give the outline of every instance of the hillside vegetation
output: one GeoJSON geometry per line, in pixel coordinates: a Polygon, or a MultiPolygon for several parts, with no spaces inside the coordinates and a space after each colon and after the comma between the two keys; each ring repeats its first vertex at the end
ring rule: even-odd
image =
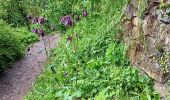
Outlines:
{"type": "Polygon", "coordinates": [[[159,100],[160,98],[158,94],[153,90],[153,84],[152,79],[145,75],[141,75],[137,69],[133,68],[130,64],[128,59],[126,55],[127,47],[123,43],[121,34],[123,30],[121,22],[122,20],[122,7],[129,2],[126,0],[113,0],[115,1],[107,0],[94,0],[82,2],[74,2],[68,1],[64,1],[58,5],[60,8],[63,2],[68,3],[73,6],[66,6],[61,9],[69,11],[62,15],[59,16],[64,16],[69,15],[69,23],[65,23],[64,20],[61,20],[61,26],[62,26],[65,31],[61,31],[62,35],[63,34],[59,43],[52,53],[48,64],[46,64],[43,72],[38,78],[34,86],[25,98],[27,100],[38,100],[36,99],[44,100],[85,100],[114,100],[112,99],[121,100],[159,100]],[[74,19],[74,14],[80,17],[78,21],[74,19]],[[81,15],[80,11],[84,11],[85,9],[86,13],[81,15]],[[74,24],[70,23],[74,22],[74,24]]]}

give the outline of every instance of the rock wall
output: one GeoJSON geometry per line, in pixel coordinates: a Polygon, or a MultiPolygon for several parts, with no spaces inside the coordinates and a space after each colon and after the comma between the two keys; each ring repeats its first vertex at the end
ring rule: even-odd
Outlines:
{"type": "Polygon", "coordinates": [[[137,67],[146,73],[151,77],[157,81],[160,82],[164,82],[169,78],[170,74],[170,0],[130,0],[128,5],[127,5],[123,8],[124,16],[124,28],[125,26],[124,39],[125,43],[129,48],[128,52],[130,60],[132,65],[137,67]]]}

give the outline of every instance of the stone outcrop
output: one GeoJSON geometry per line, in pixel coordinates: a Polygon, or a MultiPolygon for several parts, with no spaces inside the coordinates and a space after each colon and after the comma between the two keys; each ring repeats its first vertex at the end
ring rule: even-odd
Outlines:
{"type": "Polygon", "coordinates": [[[137,67],[146,73],[151,77],[157,81],[160,82],[164,82],[169,78],[170,74],[170,0],[130,0],[129,4],[127,6],[123,8],[124,16],[124,28],[125,26],[124,39],[125,43],[129,48],[128,52],[130,60],[132,65],[137,67]]]}

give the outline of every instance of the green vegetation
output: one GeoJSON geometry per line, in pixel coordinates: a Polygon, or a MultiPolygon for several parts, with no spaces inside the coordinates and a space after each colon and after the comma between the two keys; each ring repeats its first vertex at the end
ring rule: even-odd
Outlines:
{"type": "MultiPolygon", "coordinates": [[[[27,100],[80,100],[78,99],[85,100],[114,100],[158,100],[160,99],[159,95],[153,90],[153,85],[152,81],[148,76],[142,75],[135,69],[130,66],[128,58],[126,56],[126,46],[122,43],[121,38],[116,38],[122,31],[121,23],[122,15],[121,11],[123,6],[129,1],[125,0],[113,0],[115,1],[107,0],[102,0],[97,3],[93,2],[85,2],[84,5],[88,12],[93,11],[86,18],[82,18],[80,22],[77,22],[75,26],[68,28],[65,33],[62,37],[56,49],[54,49],[51,58],[49,59],[49,63],[45,66],[45,70],[38,78],[32,90],[28,94],[25,98],[27,100]]],[[[82,10],[79,8],[75,9],[75,5],[82,4],[79,2],[77,3],[73,3],[73,12],[80,11],[82,10]]]]}
{"type": "MultiPolygon", "coordinates": [[[[122,24],[122,9],[130,0],[59,0],[8,0],[1,0],[0,3],[0,71],[3,71],[9,67],[12,63],[21,58],[24,54],[25,48],[30,44],[38,40],[38,35],[42,38],[52,32],[59,31],[62,35],[59,43],[56,48],[52,50],[48,62],[45,66],[43,73],[37,78],[36,82],[31,91],[25,96],[24,100],[97,100],[159,100],[160,98],[153,88],[153,81],[146,75],[141,75],[139,71],[131,66],[127,56],[127,48],[123,43],[123,37],[122,33],[123,29],[122,24]]],[[[140,0],[137,2],[141,5],[138,8],[140,17],[142,17],[143,13],[146,9],[148,0],[140,0]]],[[[169,54],[165,54],[161,59],[162,68],[167,68],[166,64],[169,54]]]]}
{"type": "Polygon", "coordinates": [[[5,23],[4,21],[0,20],[0,71],[3,71],[9,67],[10,67],[11,64],[22,57],[24,55],[25,47],[29,44],[34,41],[36,41],[39,39],[36,36],[31,33],[27,32],[24,28],[19,29],[15,29],[5,23]]]}
{"type": "Polygon", "coordinates": [[[21,26],[25,26],[27,25],[26,14],[27,16],[26,10],[26,6],[24,6],[24,3],[28,3],[26,2],[22,2],[22,0],[1,0],[0,3],[0,19],[2,19],[8,23],[8,24],[12,24],[10,25],[14,27],[21,26]]]}
{"type": "Polygon", "coordinates": [[[27,46],[32,43],[38,41],[38,37],[35,33],[34,35],[33,33],[28,31],[27,28],[22,27],[20,28],[15,28],[15,32],[14,32],[18,37],[21,43],[22,43],[26,46],[27,46]]]}
{"type": "Polygon", "coordinates": [[[24,49],[24,45],[20,42],[19,38],[15,35],[13,31],[14,31],[13,29],[4,22],[1,19],[0,22],[0,71],[1,71],[7,68],[7,66],[8,66],[17,59],[21,58],[23,54],[24,49]]]}

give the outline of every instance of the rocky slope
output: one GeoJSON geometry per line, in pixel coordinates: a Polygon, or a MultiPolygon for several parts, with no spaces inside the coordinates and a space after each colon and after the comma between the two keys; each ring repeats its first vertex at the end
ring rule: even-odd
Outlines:
{"type": "Polygon", "coordinates": [[[130,0],[128,5],[127,5],[123,8],[124,16],[124,25],[125,29],[124,36],[124,40],[126,44],[129,48],[128,52],[130,60],[132,64],[132,65],[137,67],[143,71],[155,80],[161,84],[163,84],[169,79],[170,73],[170,0],[130,0]]]}

